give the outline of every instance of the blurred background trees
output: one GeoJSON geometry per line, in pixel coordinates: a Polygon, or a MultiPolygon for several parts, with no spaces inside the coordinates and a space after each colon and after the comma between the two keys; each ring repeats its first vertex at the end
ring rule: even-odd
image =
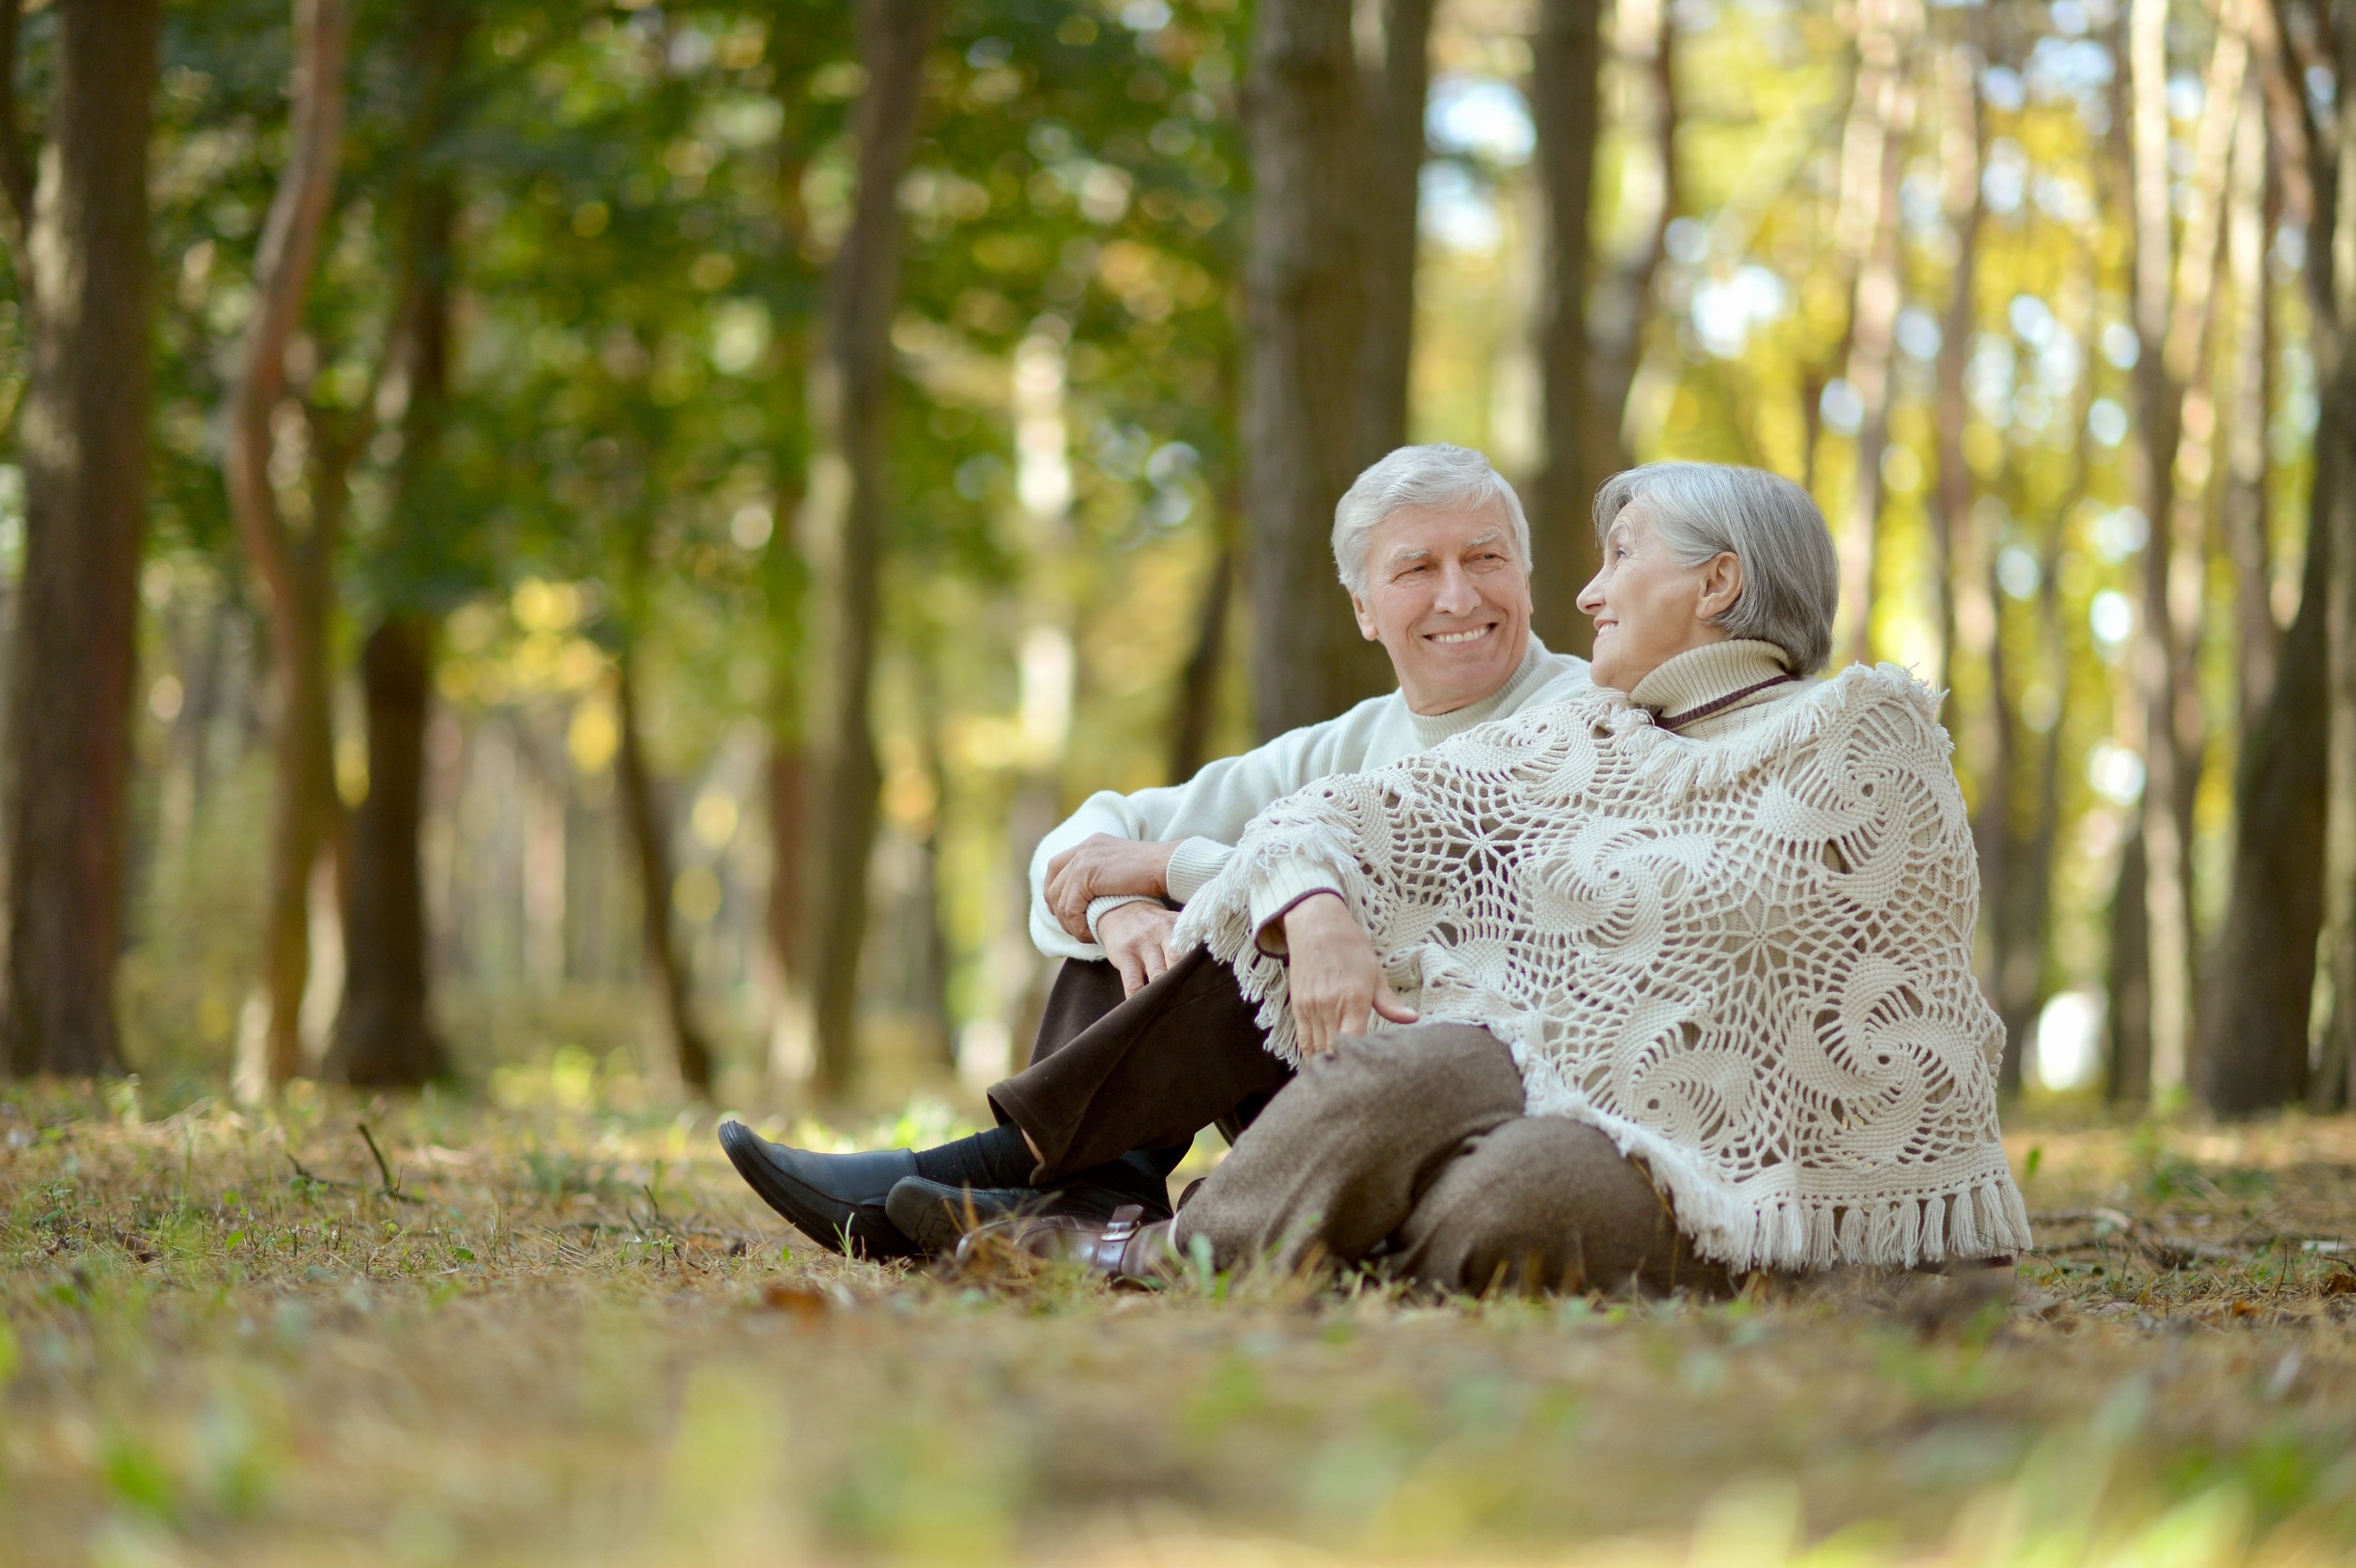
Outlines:
{"type": "Polygon", "coordinates": [[[1084,792],[1148,785],[1382,688],[1326,558],[1332,502],[1362,464],[1402,438],[1480,445],[1523,487],[1538,543],[1539,632],[1583,647],[1588,496],[1615,466],[1666,455],[1764,464],[1812,486],[1843,548],[1845,653],[1903,662],[1943,685],[1985,878],[1980,961],[2022,1092],[2198,1099],[2225,1112],[2347,1098],[2356,991],[2356,502],[2347,463],[2345,71],[2356,21],[2313,0],[53,0],[12,8],[0,70],[0,539],[9,1070],[173,1073],[263,1094],[298,1078],[506,1084],[562,1046],[733,1103],[882,1103],[994,1077],[1025,1036],[1042,979],[1019,918],[1029,846],[1084,792]]]}

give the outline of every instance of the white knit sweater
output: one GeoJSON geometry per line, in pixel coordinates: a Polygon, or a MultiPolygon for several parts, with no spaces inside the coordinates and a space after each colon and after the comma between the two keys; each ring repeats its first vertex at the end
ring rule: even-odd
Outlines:
{"type": "MultiPolygon", "coordinates": [[[[1507,683],[1488,698],[1445,714],[1415,713],[1400,691],[1362,702],[1335,719],[1288,732],[1248,753],[1209,763],[1186,784],[1128,793],[1098,792],[1039,843],[1031,861],[1030,931],[1037,949],[1052,958],[1103,958],[1101,947],[1071,937],[1048,907],[1044,893],[1048,864],[1056,855],[1097,832],[1141,841],[1181,841],[1167,873],[1170,899],[1182,906],[1223,869],[1245,825],[1263,808],[1321,777],[1380,767],[1422,751],[1481,723],[1557,701],[1590,689],[1585,660],[1548,651],[1533,634],[1522,661],[1507,683]]],[[[1120,900],[1100,900],[1094,913],[1120,900]]]]}

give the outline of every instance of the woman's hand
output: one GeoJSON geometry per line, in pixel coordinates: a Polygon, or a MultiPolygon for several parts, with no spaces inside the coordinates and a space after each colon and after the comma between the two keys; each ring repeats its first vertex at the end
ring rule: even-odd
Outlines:
{"type": "Polygon", "coordinates": [[[1161,898],[1167,895],[1167,871],[1177,845],[1173,842],[1137,841],[1098,832],[1050,860],[1043,891],[1048,907],[1068,933],[1080,941],[1092,940],[1086,914],[1092,901],[1102,896],[1129,895],[1161,898]]]}
{"type": "Polygon", "coordinates": [[[1289,995],[1303,1058],[1328,1051],[1341,1035],[1364,1032],[1373,1013],[1395,1023],[1415,1023],[1419,1015],[1392,991],[1377,961],[1369,938],[1340,896],[1321,892],[1298,903],[1282,919],[1289,957],[1289,995]]]}

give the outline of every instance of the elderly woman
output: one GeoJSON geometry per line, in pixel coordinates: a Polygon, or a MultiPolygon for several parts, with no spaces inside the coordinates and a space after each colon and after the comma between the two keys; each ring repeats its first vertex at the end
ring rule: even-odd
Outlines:
{"type": "Polygon", "coordinates": [[[1968,971],[1978,887],[1966,820],[1930,693],[1889,665],[1804,684],[1828,653],[1838,568],[1823,517],[1800,487],[1758,470],[1663,463],[1616,476],[1596,501],[1602,566],[1579,601],[1595,620],[1594,692],[1472,729],[1413,759],[1310,785],[1258,817],[1225,871],[1189,905],[1177,937],[1230,964],[1270,1030],[1269,1049],[1301,1069],[1170,1222],[1051,1222],[1002,1233],[1033,1250],[1075,1254],[1109,1274],[1149,1276],[1206,1243],[1216,1261],[1383,1258],[1397,1273],[1443,1287],[1721,1287],[1739,1271],[1970,1260],[2026,1246],[2027,1220],[1996,1134],[1995,1069],[2003,1033],[1968,971]]]}

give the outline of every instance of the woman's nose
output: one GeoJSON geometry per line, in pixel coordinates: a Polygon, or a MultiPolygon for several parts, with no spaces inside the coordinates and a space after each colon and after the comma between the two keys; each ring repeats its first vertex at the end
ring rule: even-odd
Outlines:
{"type": "Polygon", "coordinates": [[[1603,605],[1602,574],[1599,573],[1582,588],[1575,601],[1581,611],[1591,616],[1598,612],[1603,605]]]}

